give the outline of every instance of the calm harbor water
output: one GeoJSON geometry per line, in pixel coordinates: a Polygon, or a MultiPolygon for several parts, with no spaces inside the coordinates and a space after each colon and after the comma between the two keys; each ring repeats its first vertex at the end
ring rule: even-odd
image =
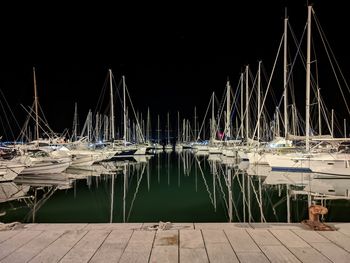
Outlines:
{"type": "MultiPolygon", "coordinates": [[[[85,169],[69,169],[66,173],[55,175],[17,177],[14,182],[1,184],[0,222],[5,222],[72,223],[85,222],[89,223],[126,222],[157,222],[161,221],[180,222],[246,222],[287,222],[287,185],[281,181],[278,185],[268,181],[266,176],[257,176],[258,172],[247,173],[247,164],[239,163],[233,158],[193,154],[191,151],[162,152],[152,155],[138,157],[111,163],[104,163],[85,169]]],[[[344,198],[338,199],[333,198],[323,203],[329,210],[323,219],[330,222],[350,221],[350,213],[345,212],[350,208],[350,201],[344,198]]],[[[350,188],[350,179],[314,179],[310,181],[291,183],[288,177],[290,190],[305,190],[305,185],[310,188],[325,187],[332,188],[336,194],[338,185],[344,188],[342,192],[350,188]]],[[[308,195],[290,195],[290,212],[291,222],[299,222],[307,217],[308,195]]],[[[275,175],[270,173],[269,178],[274,178],[275,175]]],[[[307,180],[308,175],[301,175],[307,180]]]]}

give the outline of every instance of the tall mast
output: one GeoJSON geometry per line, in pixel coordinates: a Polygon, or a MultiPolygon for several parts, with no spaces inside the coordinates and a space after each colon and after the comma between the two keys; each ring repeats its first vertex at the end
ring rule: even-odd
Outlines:
{"type": "Polygon", "coordinates": [[[177,114],[178,112],[178,125],[177,123],[178,128],[177,141],[180,142],[180,114],[178,110],[177,114]]]}
{"type": "Polygon", "coordinates": [[[170,132],[169,129],[170,131],[169,124],[169,111],[167,114],[167,144],[170,144],[170,132]]]}
{"type": "Polygon", "coordinates": [[[147,119],[146,128],[146,132],[147,142],[150,142],[150,111],[148,106],[147,113],[147,119]]]}
{"type": "Polygon", "coordinates": [[[73,123],[73,131],[72,140],[75,141],[77,140],[77,134],[78,118],[77,105],[76,101],[75,104],[74,118],[73,123]]]}
{"type": "Polygon", "coordinates": [[[231,96],[230,88],[230,84],[228,79],[226,84],[227,90],[226,98],[227,102],[226,115],[226,137],[229,138],[231,137],[230,122],[230,118],[231,114],[230,112],[231,108],[230,103],[230,94],[231,96]]]}
{"type": "Polygon", "coordinates": [[[38,141],[39,137],[39,129],[38,112],[38,104],[37,89],[36,76],[35,71],[35,67],[33,67],[33,71],[34,87],[34,95],[35,111],[36,128],[36,138],[38,141]]]}
{"type": "Polygon", "coordinates": [[[246,125],[246,140],[248,143],[249,135],[249,121],[248,116],[249,118],[249,85],[248,81],[249,77],[249,68],[247,64],[246,69],[246,107],[245,111],[246,113],[245,117],[246,125]]]}
{"type": "Polygon", "coordinates": [[[110,89],[110,100],[111,105],[110,112],[111,120],[110,118],[111,132],[111,138],[113,142],[115,138],[115,134],[114,113],[114,105],[113,92],[112,77],[112,73],[111,69],[109,69],[109,73],[110,89]]]}
{"type": "Polygon", "coordinates": [[[288,137],[288,110],[287,112],[288,101],[287,94],[288,96],[287,89],[287,78],[288,74],[287,61],[287,29],[288,25],[287,10],[285,11],[284,28],[284,72],[283,76],[284,96],[284,115],[285,139],[289,138],[288,137]]]}
{"type": "Polygon", "coordinates": [[[244,76],[242,72],[241,75],[241,82],[240,80],[241,84],[241,137],[243,141],[244,133],[244,122],[243,118],[244,114],[244,109],[243,105],[244,101],[244,89],[243,91],[244,83],[243,85],[244,81],[244,76]]]}
{"type": "Polygon", "coordinates": [[[213,142],[215,138],[215,108],[214,110],[215,104],[215,94],[213,91],[212,98],[212,112],[211,127],[211,141],[213,142]]]}
{"type": "Polygon", "coordinates": [[[122,76],[123,86],[123,104],[124,120],[124,132],[123,134],[124,146],[126,146],[126,141],[127,125],[126,108],[126,95],[125,80],[125,76],[122,76]]]}
{"type": "Polygon", "coordinates": [[[259,61],[258,68],[258,100],[257,104],[258,110],[257,131],[257,138],[258,148],[260,144],[260,116],[261,108],[260,110],[261,104],[260,97],[261,91],[260,93],[261,85],[261,61],[259,61]]]}
{"type": "Polygon", "coordinates": [[[158,113],[157,118],[157,124],[158,128],[157,133],[158,141],[158,145],[160,142],[160,118],[158,113]]]}
{"type": "Polygon", "coordinates": [[[197,122],[196,107],[195,105],[194,110],[194,141],[198,140],[197,139],[197,125],[196,127],[197,122]]]}
{"type": "Polygon", "coordinates": [[[311,14],[312,6],[308,6],[308,10],[307,29],[307,51],[306,72],[306,118],[305,116],[306,127],[305,131],[306,135],[306,151],[308,152],[310,149],[309,140],[310,122],[310,74],[311,46],[311,14]]]}

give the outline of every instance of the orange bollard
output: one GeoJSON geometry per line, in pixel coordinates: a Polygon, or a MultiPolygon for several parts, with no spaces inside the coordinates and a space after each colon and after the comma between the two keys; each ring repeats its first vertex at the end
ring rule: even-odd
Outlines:
{"type": "Polygon", "coordinates": [[[311,205],[309,208],[309,218],[308,220],[304,220],[300,223],[302,223],[306,225],[310,228],[317,231],[333,231],[335,230],[334,227],[327,225],[321,222],[320,223],[319,217],[320,215],[324,215],[328,213],[328,209],[327,208],[320,205],[311,205]]]}

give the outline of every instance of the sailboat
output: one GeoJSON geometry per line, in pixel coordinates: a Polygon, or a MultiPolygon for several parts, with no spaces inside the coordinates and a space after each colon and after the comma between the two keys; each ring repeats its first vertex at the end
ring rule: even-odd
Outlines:
{"type": "Polygon", "coordinates": [[[20,146],[19,151],[21,151],[24,156],[28,157],[26,162],[30,166],[26,166],[20,173],[20,175],[33,174],[41,174],[56,173],[60,173],[67,169],[71,162],[71,157],[68,149],[64,148],[61,150],[42,148],[40,148],[39,127],[38,102],[36,82],[35,68],[33,68],[34,88],[34,97],[35,99],[34,104],[35,108],[36,140],[31,143],[31,144],[20,146]]]}
{"type": "Polygon", "coordinates": [[[167,114],[167,142],[165,146],[164,145],[164,150],[170,150],[174,147],[173,146],[170,141],[170,128],[169,115],[169,111],[167,114]]]}
{"type": "MultiPolygon", "coordinates": [[[[269,164],[273,170],[285,170],[295,172],[305,172],[326,171],[333,170],[328,168],[344,165],[343,168],[337,171],[341,173],[344,172],[344,175],[350,175],[350,169],[347,169],[346,165],[349,160],[349,155],[338,152],[334,152],[334,149],[326,147],[327,148],[317,147],[312,147],[312,143],[322,142],[324,138],[312,138],[310,135],[311,128],[310,127],[310,97],[311,75],[311,22],[312,6],[308,6],[307,33],[307,47],[306,70],[306,85],[305,114],[305,147],[300,152],[294,151],[287,154],[283,154],[279,155],[275,154],[266,154],[265,156],[269,164]]],[[[288,132],[286,129],[286,137],[288,132]]],[[[330,138],[331,141],[334,138],[330,138]]]]}
{"type": "Polygon", "coordinates": [[[163,145],[161,145],[160,140],[160,119],[158,114],[157,119],[157,142],[153,144],[153,148],[156,150],[161,150],[163,149],[163,145]]]}
{"type": "MultiPolygon", "coordinates": [[[[123,90],[123,137],[121,141],[115,141],[113,142],[114,146],[113,149],[115,149],[119,151],[111,158],[113,159],[123,157],[131,157],[134,155],[145,155],[148,148],[148,145],[144,144],[136,144],[132,143],[127,140],[127,120],[126,97],[126,93],[125,76],[122,76],[123,90]]],[[[144,138],[142,134],[138,120],[136,120],[137,123],[136,128],[142,138],[141,139],[144,143],[144,138]]],[[[110,125],[114,127],[114,123],[110,125]]]]}

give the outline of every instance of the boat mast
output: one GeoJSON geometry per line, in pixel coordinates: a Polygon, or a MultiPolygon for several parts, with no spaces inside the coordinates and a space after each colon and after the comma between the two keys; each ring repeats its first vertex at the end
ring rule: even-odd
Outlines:
{"type": "Polygon", "coordinates": [[[246,141],[248,144],[249,136],[249,118],[248,120],[249,114],[249,87],[248,83],[249,75],[249,68],[247,64],[246,69],[246,107],[245,111],[246,117],[245,115],[246,127],[246,141]]]}
{"type": "Polygon", "coordinates": [[[178,118],[177,129],[178,127],[177,136],[178,137],[177,140],[179,144],[180,142],[180,115],[179,111],[177,112],[178,118]]]}
{"type": "Polygon", "coordinates": [[[305,131],[306,135],[306,141],[305,143],[306,147],[306,151],[309,152],[310,148],[309,142],[310,122],[309,123],[310,115],[310,74],[311,46],[311,14],[312,6],[308,6],[308,10],[307,29],[307,51],[306,72],[306,118],[305,116],[306,127],[305,131]]]}
{"type": "Polygon", "coordinates": [[[125,76],[122,76],[123,86],[123,104],[124,120],[124,132],[123,134],[124,146],[126,146],[126,140],[127,126],[126,109],[126,97],[125,80],[125,76]]]}
{"type": "Polygon", "coordinates": [[[243,85],[244,76],[242,72],[241,75],[241,81],[240,79],[241,85],[241,110],[240,108],[241,112],[241,137],[243,141],[244,135],[244,119],[243,121],[244,111],[243,107],[244,99],[244,89],[243,91],[244,83],[243,85]]]}
{"type": "Polygon", "coordinates": [[[169,146],[170,142],[170,133],[169,128],[170,130],[169,125],[169,111],[167,114],[167,143],[169,146]]]}
{"type": "Polygon", "coordinates": [[[285,10],[284,29],[284,68],[283,72],[284,72],[283,76],[284,96],[284,110],[285,138],[287,141],[288,137],[288,110],[287,112],[288,101],[287,94],[288,96],[287,89],[287,78],[288,74],[287,61],[287,31],[288,25],[287,10],[285,10]]]}
{"type": "Polygon", "coordinates": [[[78,118],[77,105],[76,101],[75,104],[74,118],[73,123],[73,131],[72,140],[75,141],[77,140],[77,134],[78,118]]]}
{"type": "Polygon", "coordinates": [[[230,103],[230,94],[231,96],[230,88],[230,84],[228,79],[226,85],[227,89],[226,98],[227,102],[226,107],[227,105],[226,112],[226,138],[230,138],[231,136],[230,124],[230,120],[231,112],[230,113],[231,108],[230,103]]]}
{"type": "Polygon", "coordinates": [[[257,131],[257,143],[259,149],[260,143],[260,115],[261,109],[260,111],[261,104],[260,92],[261,84],[261,61],[259,61],[258,68],[258,100],[257,104],[258,110],[257,131]]]}
{"type": "Polygon", "coordinates": [[[196,107],[195,105],[194,110],[194,141],[198,140],[197,139],[197,124],[196,126],[197,122],[196,107]]]}
{"type": "Polygon", "coordinates": [[[33,71],[34,87],[34,95],[35,111],[36,128],[36,140],[39,140],[39,129],[38,112],[38,104],[37,89],[36,76],[35,71],[35,67],[33,67],[33,71]]]}
{"type": "Polygon", "coordinates": [[[212,98],[212,111],[211,128],[211,140],[213,144],[215,137],[215,108],[214,110],[215,104],[215,94],[213,91],[212,98]]]}
{"type": "Polygon", "coordinates": [[[160,142],[160,118],[158,113],[157,118],[157,124],[158,128],[157,133],[158,141],[158,145],[160,142]]]}
{"type": "Polygon", "coordinates": [[[111,105],[110,112],[111,133],[111,138],[113,143],[114,142],[115,136],[115,132],[114,127],[115,129],[114,120],[114,103],[113,94],[112,77],[112,73],[111,69],[109,69],[109,73],[110,87],[110,101],[111,105]]]}
{"type": "Polygon", "coordinates": [[[151,142],[150,141],[150,111],[148,106],[147,112],[147,116],[146,131],[147,143],[151,142]]]}

